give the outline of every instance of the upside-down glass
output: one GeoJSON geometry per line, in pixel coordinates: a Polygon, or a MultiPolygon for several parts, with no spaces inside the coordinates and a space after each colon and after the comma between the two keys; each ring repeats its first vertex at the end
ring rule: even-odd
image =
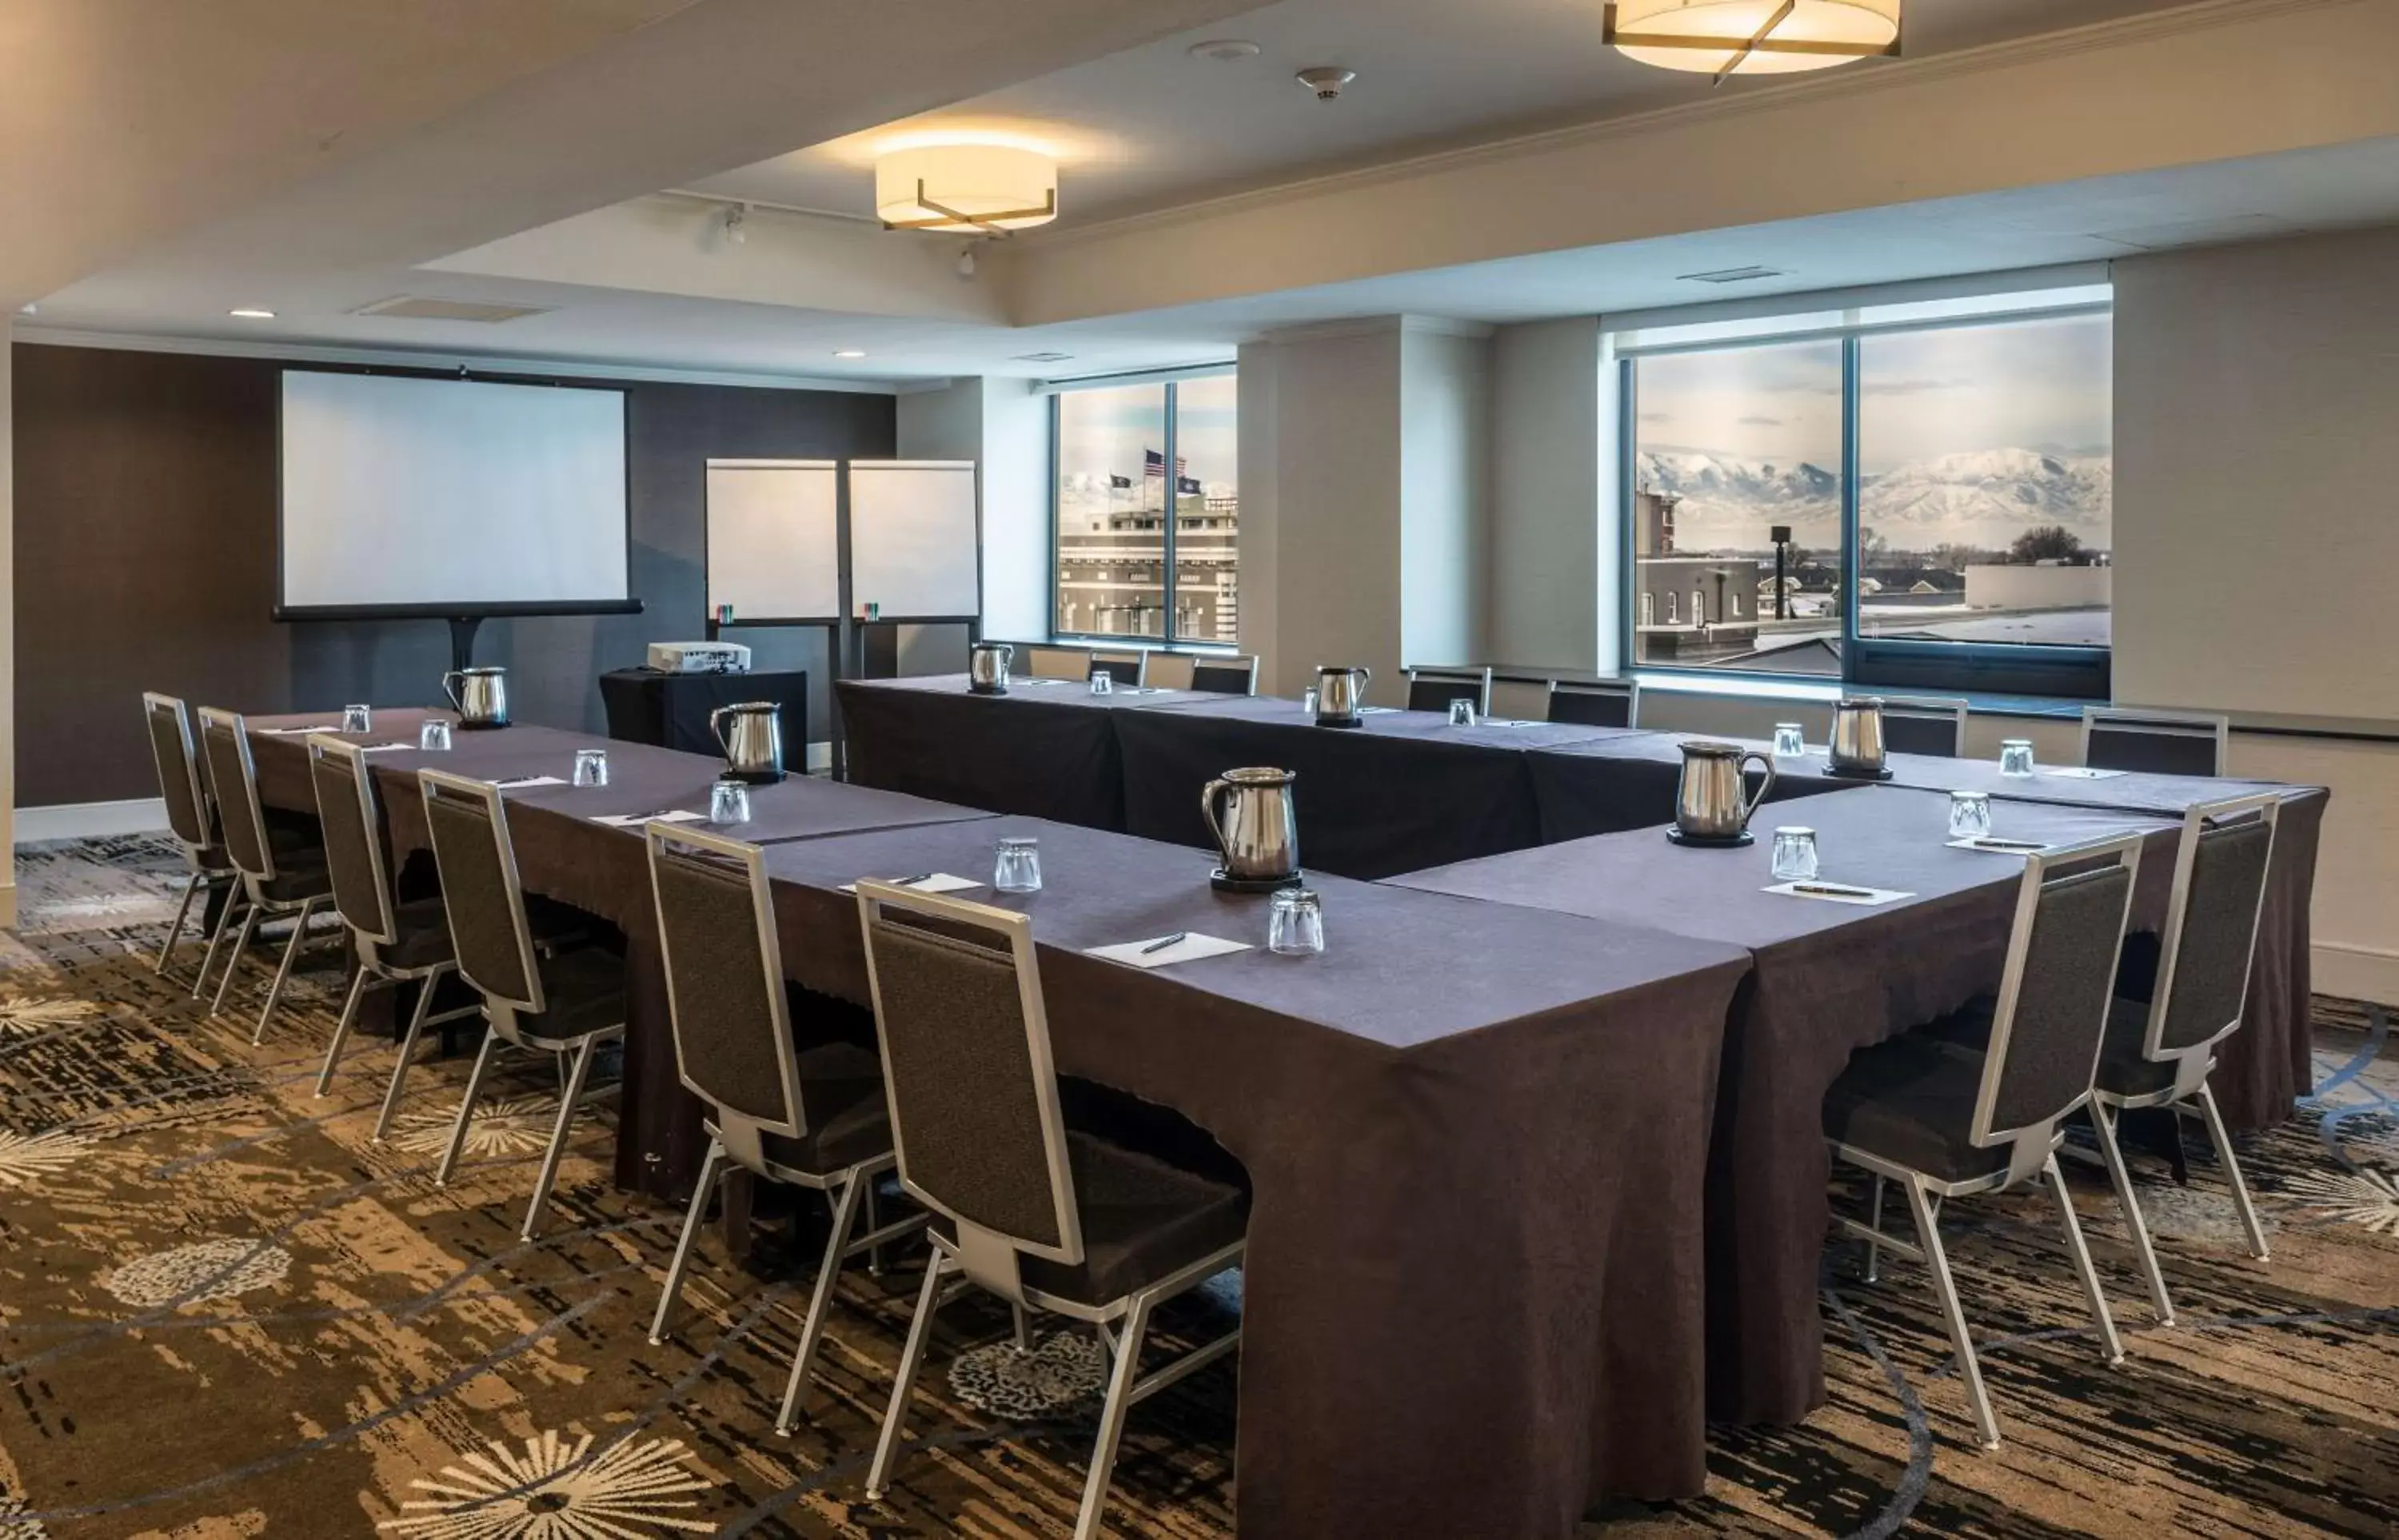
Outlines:
{"type": "Polygon", "coordinates": [[[1105,696],[1113,694],[1113,676],[1107,669],[1102,669],[1093,672],[1090,677],[1089,683],[1090,693],[1095,696],[1105,696]]]}
{"type": "Polygon", "coordinates": [[[2009,739],[2001,741],[2000,770],[2002,775],[2013,777],[2030,777],[2036,773],[2032,742],[2026,739],[2009,739]]]}
{"type": "Polygon", "coordinates": [[[1002,837],[997,841],[993,885],[997,892],[1023,894],[1040,891],[1042,885],[1037,839],[1030,836],[1002,837]]]}
{"type": "Polygon", "coordinates": [[[1951,793],[1947,831],[1953,839],[1981,839],[1991,833],[1991,802],[1987,792],[1956,790],[1951,793]]]}
{"type": "Polygon", "coordinates": [[[364,734],[371,731],[371,708],[364,704],[351,704],[344,706],[341,731],[346,734],[364,734]]]}
{"type": "Polygon", "coordinates": [[[736,778],[723,777],[711,784],[709,821],[716,825],[730,825],[745,823],[751,818],[751,807],[748,784],[736,778]]]}
{"type": "Polygon", "coordinates": [[[1806,750],[1803,726],[1799,723],[1779,723],[1774,725],[1772,754],[1777,759],[1798,759],[1804,757],[1806,750]]]}
{"type": "Polygon", "coordinates": [[[1313,717],[1317,711],[1319,693],[1315,686],[1309,686],[1304,691],[1301,702],[1304,713],[1313,717]]]}
{"type": "Polygon", "coordinates": [[[1278,890],[1272,895],[1268,941],[1268,950],[1277,954],[1296,956],[1321,953],[1325,946],[1321,900],[1315,891],[1299,887],[1278,890]]]}
{"type": "Polygon", "coordinates": [[[1466,696],[1451,699],[1448,709],[1449,725],[1460,727],[1473,727],[1476,723],[1476,714],[1473,701],[1466,696]]]}
{"type": "Polygon", "coordinates": [[[575,753],[572,784],[578,788],[599,788],[608,786],[608,767],[605,750],[598,749],[578,749],[575,753]]]}
{"type": "Polygon", "coordinates": [[[421,723],[418,744],[420,750],[432,751],[448,751],[452,747],[452,724],[445,719],[432,718],[421,723]]]}
{"type": "Polygon", "coordinates": [[[1803,882],[1817,877],[1819,867],[1816,833],[1810,827],[1787,826],[1774,830],[1772,851],[1772,875],[1777,882],[1803,882]]]}

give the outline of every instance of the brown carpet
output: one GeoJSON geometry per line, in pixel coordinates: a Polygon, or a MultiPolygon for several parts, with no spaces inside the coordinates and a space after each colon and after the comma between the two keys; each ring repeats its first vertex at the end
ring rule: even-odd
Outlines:
{"type": "MultiPolygon", "coordinates": [[[[425,1064],[387,1146],[368,1138],[392,1060],[387,1041],[361,1042],[327,1100],[311,1095],[339,981],[328,968],[304,974],[262,1048],[247,1042],[268,971],[252,960],[217,1020],[186,997],[197,945],[156,979],[148,965],[172,908],[174,858],[156,841],[116,839],[20,852],[21,927],[0,942],[0,1539],[393,1535],[426,1540],[605,1540],[620,1536],[1064,1535],[1079,1494],[1096,1361],[1085,1338],[1059,1333],[1028,1363],[1008,1355],[1006,1314],[976,1301],[945,1311],[893,1493],[870,1506],[862,1481],[920,1264],[903,1249],[881,1280],[856,1265],[844,1276],[810,1415],[789,1440],[770,1432],[822,1223],[810,1198],[737,1267],[712,1232],[700,1249],[677,1335],[653,1349],[644,1333],[679,1216],[604,1184],[612,1117],[604,1102],[581,1123],[546,1234],[529,1246],[515,1236],[556,1097],[547,1061],[512,1068],[450,1189],[430,1181],[465,1063],[425,1064]]],[[[2187,1188],[2154,1156],[2136,1160],[2184,1324],[2155,1328],[2104,1181],[2078,1172],[2073,1185],[2131,1357],[2120,1371],[2101,1365],[2040,1194],[1959,1202],[1944,1220],[2009,1443],[1977,1452],[1937,1313],[1912,1265],[1888,1261],[1880,1285],[1861,1284],[1846,1244],[1828,1250],[1831,1404],[1796,1430],[1717,1430],[1708,1494],[1685,1504],[1593,1514],[1588,1535],[2389,1535],[2399,1530],[2399,1060],[2365,1007],[2319,1002],[2321,1103],[2242,1151],[2274,1239],[2270,1264],[2248,1260],[2215,1162],[2194,1139],[2187,1188]]],[[[1141,1406],[1131,1419],[1108,1518],[1114,1533],[1198,1539],[1230,1533],[1235,1368],[1222,1364],[1141,1406]]],[[[1186,1304],[1169,1331],[1209,1332],[1240,1301],[1235,1278],[1186,1304]]]]}

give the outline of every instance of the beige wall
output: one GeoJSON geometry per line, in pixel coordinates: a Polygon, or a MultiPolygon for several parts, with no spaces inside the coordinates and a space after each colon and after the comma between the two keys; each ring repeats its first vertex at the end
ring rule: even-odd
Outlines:
{"type": "Polygon", "coordinates": [[[1488,657],[1513,665],[1595,672],[1616,666],[1615,542],[1602,537],[1614,528],[1602,475],[1600,426],[1604,413],[1600,330],[1597,317],[1579,317],[1500,328],[1493,340],[1490,593],[1487,600],[1488,657]]]}
{"type": "Polygon", "coordinates": [[[1401,355],[1402,560],[1401,662],[1404,665],[1463,662],[1488,655],[1487,599],[1491,544],[1488,509],[1492,377],[1491,344],[1487,335],[1403,328],[1401,355]]]}
{"type": "MultiPolygon", "coordinates": [[[[14,862],[16,789],[16,740],[13,573],[13,408],[11,324],[0,318],[0,926],[14,926],[18,912],[14,862]]],[[[0,310],[1,317],[14,312],[13,304],[0,310]]]]}

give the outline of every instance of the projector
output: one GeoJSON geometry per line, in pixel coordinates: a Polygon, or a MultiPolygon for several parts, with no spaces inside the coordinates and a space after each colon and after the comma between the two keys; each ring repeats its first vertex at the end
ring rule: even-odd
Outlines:
{"type": "Polygon", "coordinates": [[[747,673],[751,667],[751,650],[747,645],[709,642],[655,642],[647,645],[647,664],[651,669],[665,673],[747,673]]]}

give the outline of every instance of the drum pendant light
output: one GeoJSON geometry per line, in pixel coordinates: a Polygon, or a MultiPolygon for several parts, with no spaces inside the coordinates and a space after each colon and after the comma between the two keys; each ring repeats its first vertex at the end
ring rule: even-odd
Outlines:
{"type": "Polygon", "coordinates": [[[1617,0],[1606,6],[1604,38],[1630,58],[1657,67],[1712,74],[1718,78],[1824,69],[1861,58],[1898,56],[1902,0],[1617,0]]]}
{"type": "Polygon", "coordinates": [[[958,143],[917,146],[890,152],[876,161],[876,210],[887,228],[995,236],[1046,223],[1057,218],[1057,167],[1054,158],[1031,148],[991,143],[958,143]]]}

